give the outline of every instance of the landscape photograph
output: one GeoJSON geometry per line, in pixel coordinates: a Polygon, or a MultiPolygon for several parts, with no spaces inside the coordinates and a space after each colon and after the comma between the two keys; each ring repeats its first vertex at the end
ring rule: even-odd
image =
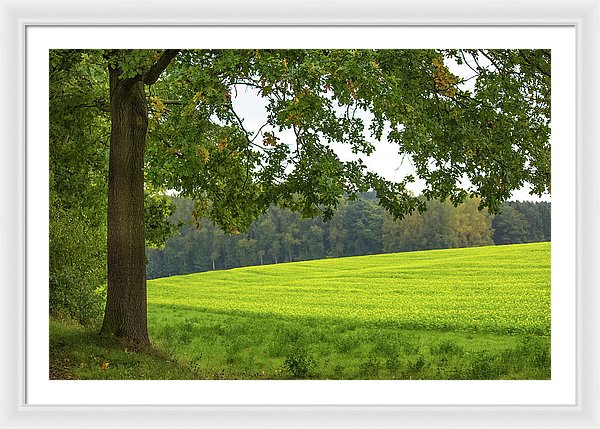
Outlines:
{"type": "Polygon", "coordinates": [[[547,49],[53,49],[49,50],[49,380],[551,380],[551,51],[547,49]]]}

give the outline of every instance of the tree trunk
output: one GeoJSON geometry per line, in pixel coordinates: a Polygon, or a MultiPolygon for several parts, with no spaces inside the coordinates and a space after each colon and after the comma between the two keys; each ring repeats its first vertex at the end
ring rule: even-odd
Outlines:
{"type": "Polygon", "coordinates": [[[110,78],[111,127],[108,188],[108,286],[106,307],[101,333],[122,338],[141,346],[149,345],[147,325],[146,276],[145,269],[144,212],[144,151],[148,122],[148,113],[143,81],[142,77],[119,79],[119,68],[109,68],[110,78]]]}

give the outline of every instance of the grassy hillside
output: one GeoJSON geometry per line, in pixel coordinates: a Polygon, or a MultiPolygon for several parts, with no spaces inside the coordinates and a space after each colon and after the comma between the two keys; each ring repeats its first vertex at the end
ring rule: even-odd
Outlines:
{"type": "Polygon", "coordinates": [[[415,252],[335,259],[244,268],[157,279],[148,282],[149,324],[152,341],[190,365],[201,378],[332,378],[336,379],[377,378],[479,379],[502,378],[538,379],[550,377],[550,243],[415,252]]]}
{"type": "Polygon", "coordinates": [[[550,243],[441,250],[355,257],[234,269],[158,279],[148,282],[148,299],[151,309],[163,308],[205,310],[210,312],[351,320],[357,322],[379,322],[399,327],[461,330],[473,332],[513,332],[550,334],[550,243]]]}

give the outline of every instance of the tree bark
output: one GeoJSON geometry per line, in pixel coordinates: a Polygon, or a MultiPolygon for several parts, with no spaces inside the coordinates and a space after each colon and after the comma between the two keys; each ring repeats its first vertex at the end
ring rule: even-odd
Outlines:
{"type": "Polygon", "coordinates": [[[121,80],[119,68],[109,68],[110,80],[111,126],[108,187],[108,286],[106,307],[101,334],[114,335],[141,346],[148,346],[145,258],[144,223],[144,151],[148,122],[148,110],[142,76],[121,80]]]}
{"type": "Polygon", "coordinates": [[[121,71],[118,66],[109,66],[111,130],[109,159],[108,190],[108,281],[107,300],[104,318],[100,333],[106,335],[113,335],[143,347],[150,345],[147,324],[146,270],[144,226],[144,154],[148,125],[148,108],[144,86],[154,84],[179,51],[166,49],[146,74],[124,79],[120,77],[121,71]]]}

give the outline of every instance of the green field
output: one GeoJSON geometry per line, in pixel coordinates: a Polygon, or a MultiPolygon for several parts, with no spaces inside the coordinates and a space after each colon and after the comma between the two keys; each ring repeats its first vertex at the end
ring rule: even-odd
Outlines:
{"type": "Polygon", "coordinates": [[[291,263],[217,271],[158,279],[148,281],[148,311],[150,335],[153,342],[193,368],[198,378],[255,379],[550,379],[550,243],[531,244],[414,252],[291,263]]]}

